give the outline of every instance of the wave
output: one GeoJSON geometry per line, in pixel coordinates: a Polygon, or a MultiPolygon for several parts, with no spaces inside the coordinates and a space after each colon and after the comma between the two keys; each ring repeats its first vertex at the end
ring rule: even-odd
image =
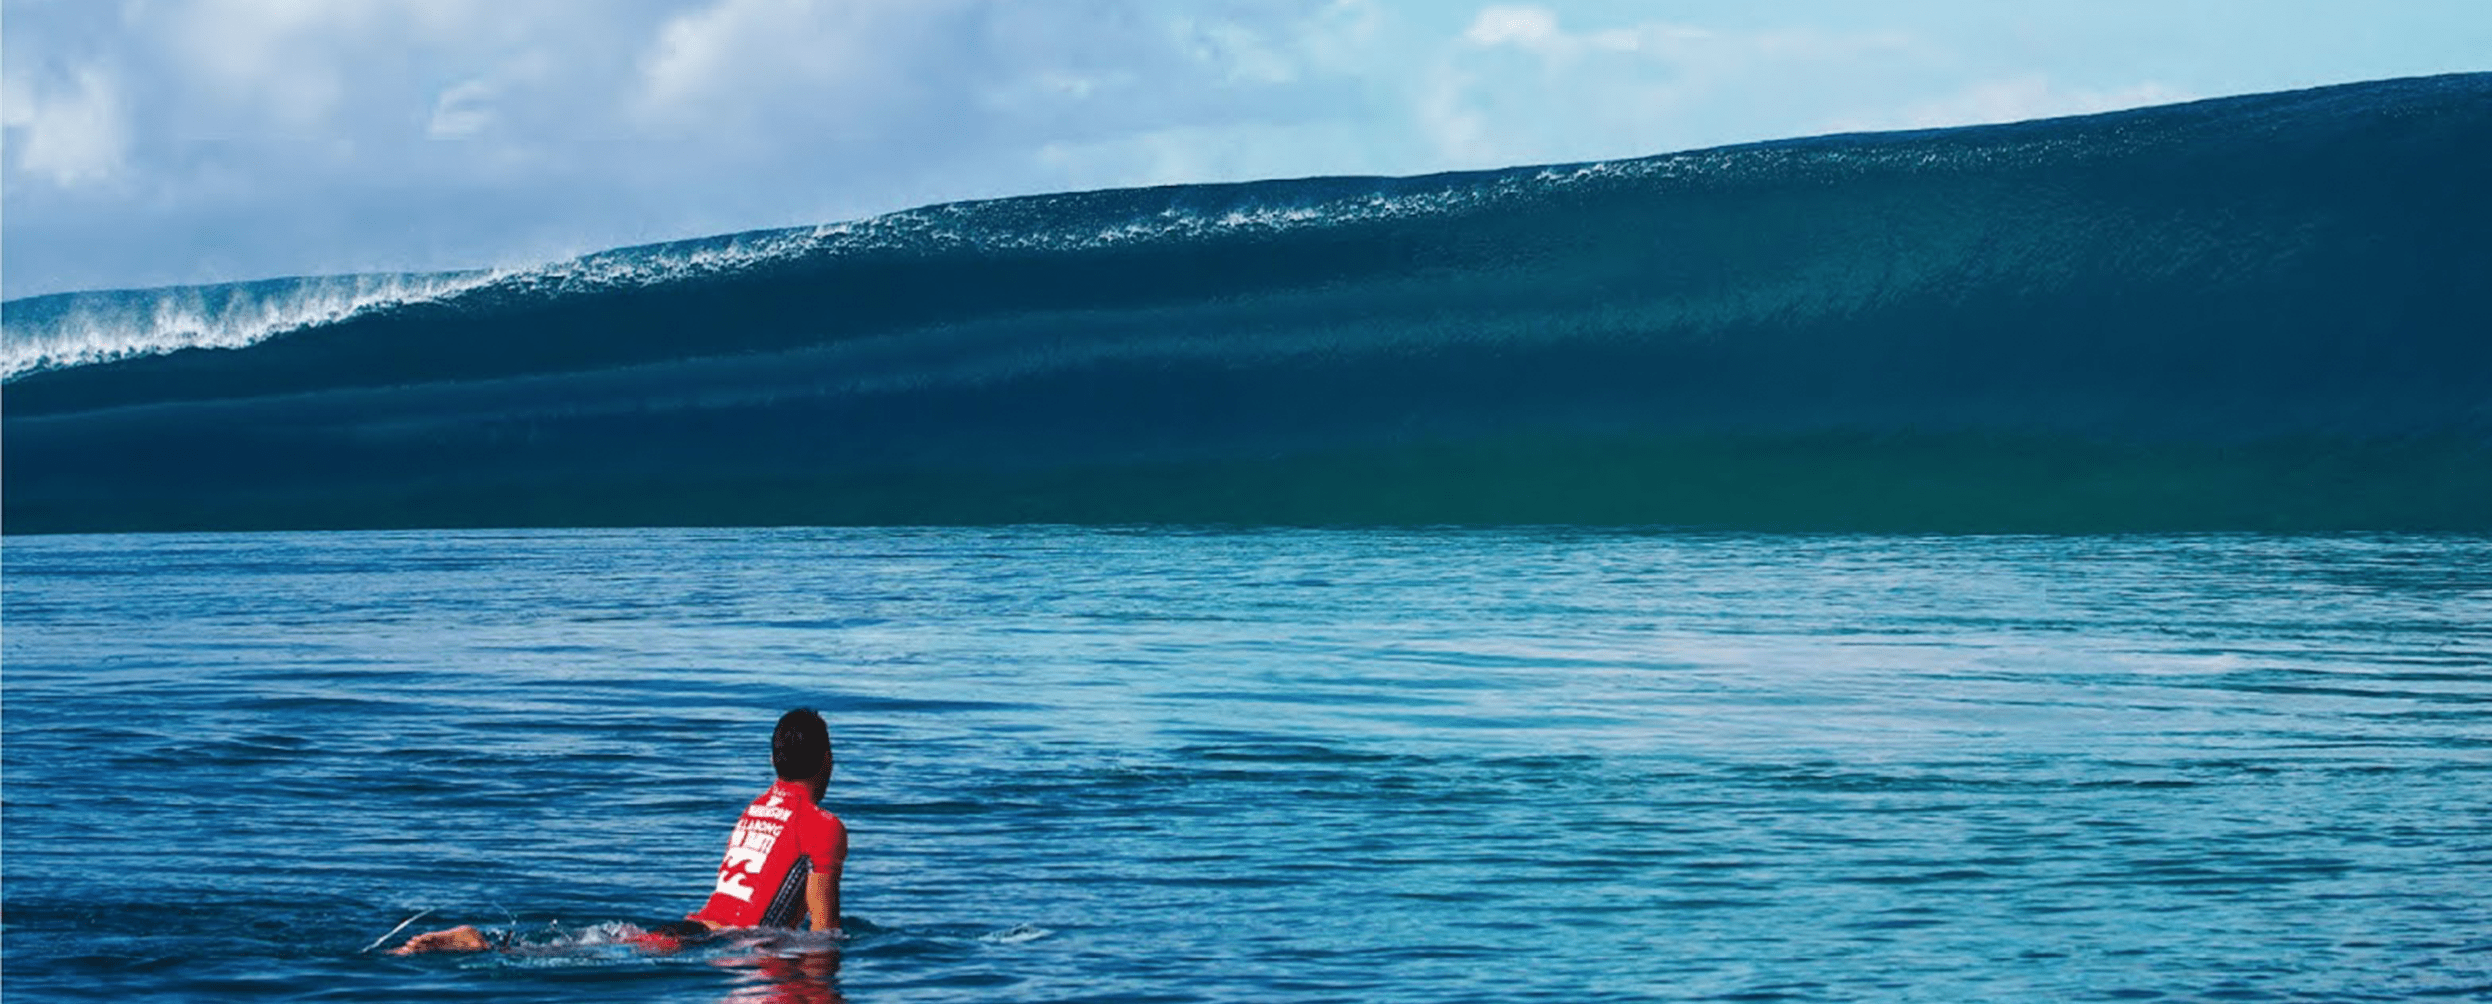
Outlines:
{"type": "MultiPolygon", "coordinates": [[[[0,381],[51,370],[185,350],[243,348],[281,335],[328,326],[369,312],[451,300],[474,290],[500,300],[570,296],[722,276],[811,257],[944,248],[1007,251],[1069,250],[1410,216],[1507,195],[1524,179],[1509,177],[1487,187],[1395,197],[1372,192],[1308,205],[1230,207],[1212,216],[1173,206],[1145,218],[1117,218],[1094,224],[1077,211],[1062,218],[995,219],[985,216],[992,204],[969,203],[938,205],[857,221],[744,233],[620,249],[525,269],[312,276],[188,286],[50,294],[7,301],[0,323],[0,381]]],[[[1538,169],[1527,181],[1547,185],[1619,171],[1615,164],[1538,169]]]]}
{"type": "Polygon", "coordinates": [[[344,278],[36,298],[5,303],[7,530],[231,527],[924,522],[1580,522],[1870,529],[2492,528],[2492,307],[2478,289],[2492,269],[2492,200],[2476,177],[2492,157],[2492,74],[2359,84],[2004,126],[1812,138],[1614,162],[1403,178],[1329,178],[1081,193],[934,206],[867,220],[630,248],[516,272],[344,278]]]}
{"type": "Polygon", "coordinates": [[[324,276],[135,290],[63,293],[15,299],[0,305],[0,379],[13,379],[26,374],[196,348],[240,348],[289,332],[333,323],[369,310],[440,298],[491,281],[482,271],[445,273],[324,276]]]}

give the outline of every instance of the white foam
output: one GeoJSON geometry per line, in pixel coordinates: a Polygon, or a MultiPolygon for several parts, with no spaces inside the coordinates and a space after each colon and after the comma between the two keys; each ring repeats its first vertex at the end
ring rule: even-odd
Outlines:
{"type": "Polygon", "coordinates": [[[998,944],[1020,944],[1034,941],[1053,935],[1053,930],[1027,924],[1022,924],[1011,928],[982,935],[980,940],[998,944]]]}
{"type": "Polygon", "coordinates": [[[1197,212],[1178,207],[1103,220],[1089,208],[1122,192],[1044,196],[1028,201],[954,203],[919,208],[861,220],[619,249],[521,269],[416,274],[328,276],[228,284],[63,294],[12,300],[0,312],[0,381],[35,372],[196,348],[232,349],[384,308],[452,298],[491,285],[521,296],[559,296],[729,274],[774,261],[883,249],[952,247],[1016,251],[1066,251],[1434,216],[1605,179],[1681,173],[1691,154],[1645,160],[1571,165],[1462,178],[1400,194],[1369,190],[1304,201],[1278,201],[1197,212]]]}
{"type": "Polygon", "coordinates": [[[29,373],[191,348],[238,348],[284,333],[333,322],[376,308],[442,298],[492,281],[491,272],[332,276],[217,285],[62,294],[11,301],[0,309],[0,380],[29,373]]]}

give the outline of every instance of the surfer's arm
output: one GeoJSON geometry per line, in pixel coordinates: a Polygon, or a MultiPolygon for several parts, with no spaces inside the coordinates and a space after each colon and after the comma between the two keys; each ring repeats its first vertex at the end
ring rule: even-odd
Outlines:
{"type": "Polygon", "coordinates": [[[840,885],[848,844],[846,829],[842,826],[836,830],[829,868],[818,868],[807,876],[806,899],[811,931],[836,931],[840,929],[840,885]]]}
{"type": "Polygon", "coordinates": [[[454,928],[418,934],[391,952],[397,956],[432,952],[473,952],[490,950],[491,942],[476,928],[469,925],[462,925],[454,928]]]}
{"type": "Polygon", "coordinates": [[[808,876],[806,894],[811,929],[815,931],[836,931],[839,927],[839,877],[835,874],[826,874],[817,872],[808,876]]]}

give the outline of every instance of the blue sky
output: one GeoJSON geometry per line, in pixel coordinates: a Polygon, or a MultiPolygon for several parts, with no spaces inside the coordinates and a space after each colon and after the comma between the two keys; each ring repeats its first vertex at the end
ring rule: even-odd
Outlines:
{"type": "Polygon", "coordinates": [[[0,10],[0,288],[6,295],[334,272],[516,266],[625,244],[854,218],[936,201],[1102,187],[1330,174],[1391,174],[1609,158],[1826,132],[2001,121],[2385,77],[2492,69],[2492,4],[2477,0],[1755,0],[1469,2],[1416,0],[6,0],[0,10]]]}

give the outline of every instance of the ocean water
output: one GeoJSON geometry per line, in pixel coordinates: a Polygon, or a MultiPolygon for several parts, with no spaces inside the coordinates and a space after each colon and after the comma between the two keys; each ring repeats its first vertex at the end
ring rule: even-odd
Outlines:
{"type": "Polygon", "coordinates": [[[633,1001],[1451,1001],[2492,1000],[2492,538],[2462,535],[1897,536],[1716,534],[1565,529],[1215,530],[1034,528],[392,532],[11,537],[0,555],[7,999],[633,1001]],[[652,956],[605,943],[618,925],[676,917],[699,900],[735,813],[764,782],[770,721],[794,704],[824,709],[841,749],[829,802],[853,828],[844,942],[781,939],[652,956]],[[418,928],[469,921],[514,934],[517,952],[395,959],[364,950],[419,910],[418,928]]]}
{"type": "Polygon", "coordinates": [[[627,248],[505,273],[308,277],[175,289],[90,291],[0,302],[1,441],[11,533],[543,526],[1150,524],[1652,525],[1846,532],[2492,531],[2492,185],[2492,72],[2355,84],[1997,126],[1797,139],[1616,161],[1401,178],[1321,178],[1048,195],[933,206],[866,220],[627,248]]]}

